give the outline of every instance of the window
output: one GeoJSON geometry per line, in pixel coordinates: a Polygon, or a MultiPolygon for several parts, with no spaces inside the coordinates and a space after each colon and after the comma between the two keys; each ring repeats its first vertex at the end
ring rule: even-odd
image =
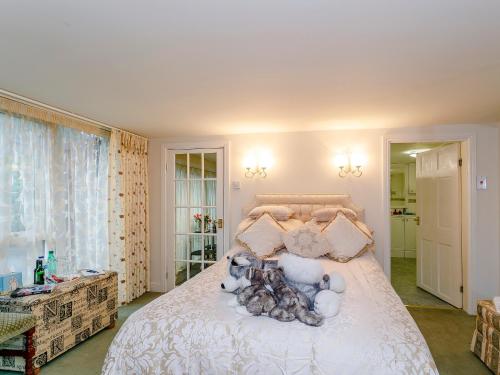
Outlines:
{"type": "Polygon", "coordinates": [[[31,283],[35,261],[38,256],[45,255],[48,249],[55,249],[59,262],[59,272],[70,273],[82,268],[108,268],[107,213],[108,138],[61,126],[50,125],[23,117],[0,112],[0,272],[23,271],[23,283],[31,283]]]}

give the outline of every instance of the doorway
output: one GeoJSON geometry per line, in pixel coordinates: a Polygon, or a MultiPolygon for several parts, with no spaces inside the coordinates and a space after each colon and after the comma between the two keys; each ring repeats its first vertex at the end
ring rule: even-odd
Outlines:
{"type": "Polygon", "coordinates": [[[170,289],[179,285],[192,278],[219,260],[224,252],[224,154],[223,148],[207,149],[169,149],[167,157],[166,192],[167,202],[166,221],[168,226],[169,240],[167,244],[167,254],[168,262],[167,283],[170,289]]]}
{"type": "Polygon", "coordinates": [[[460,142],[433,142],[429,143],[390,143],[390,213],[391,250],[390,248],[391,283],[406,305],[442,308],[461,308],[463,304],[462,239],[462,205],[461,146],[460,142]]]}

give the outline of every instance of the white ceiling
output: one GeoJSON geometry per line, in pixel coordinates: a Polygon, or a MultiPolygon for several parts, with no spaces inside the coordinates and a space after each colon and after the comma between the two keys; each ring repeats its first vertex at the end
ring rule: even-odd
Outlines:
{"type": "Polygon", "coordinates": [[[309,0],[187,0],[131,1],[3,0],[0,15],[0,88],[98,120],[149,136],[225,134],[264,131],[314,130],[324,129],[415,126],[435,124],[500,122],[500,1],[468,0],[371,1],[309,0]]]}
{"type": "Polygon", "coordinates": [[[399,163],[403,164],[412,163],[416,163],[416,158],[411,157],[408,152],[410,151],[419,150],[432,149],[445,144],[443,143],[391,143],[391,163],[399,163]]]}

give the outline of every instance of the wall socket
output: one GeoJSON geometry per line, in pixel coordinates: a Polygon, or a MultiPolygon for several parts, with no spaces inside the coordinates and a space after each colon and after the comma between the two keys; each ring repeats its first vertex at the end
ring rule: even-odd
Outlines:
{"type": "Polygon", "coordinates": [[[487,190],[487,177],[485,176],[477,176],[477,190],[487,190]]]}

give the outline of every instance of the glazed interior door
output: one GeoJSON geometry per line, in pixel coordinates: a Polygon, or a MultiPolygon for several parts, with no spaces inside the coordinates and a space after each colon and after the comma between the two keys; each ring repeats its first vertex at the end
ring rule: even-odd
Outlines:
{"type": "Polygon", "coordinates": [[[168,195],[171,199],[169,206],[170,233],[174,234],[167,240],[171,246],[170,251],[173,256],[169,257],[171,265],[167,276],[169,289],[179,285],[202,271],[217,261],[223,254],[223,149],[192,149],[190,150],[170,150],[167,169],[167,176],[170,180],[168,195]]]}
{"type": "Polygon", "coordinates": [[[417,227],[417,285],[427,291],[457,307],[462,307],[462,265],[461,242],[461,193],[459,160],[460,156],[460,145],[456,143],[440,147],[417,155],[417,214],[420,219],[420,223],[417,227]]]}

